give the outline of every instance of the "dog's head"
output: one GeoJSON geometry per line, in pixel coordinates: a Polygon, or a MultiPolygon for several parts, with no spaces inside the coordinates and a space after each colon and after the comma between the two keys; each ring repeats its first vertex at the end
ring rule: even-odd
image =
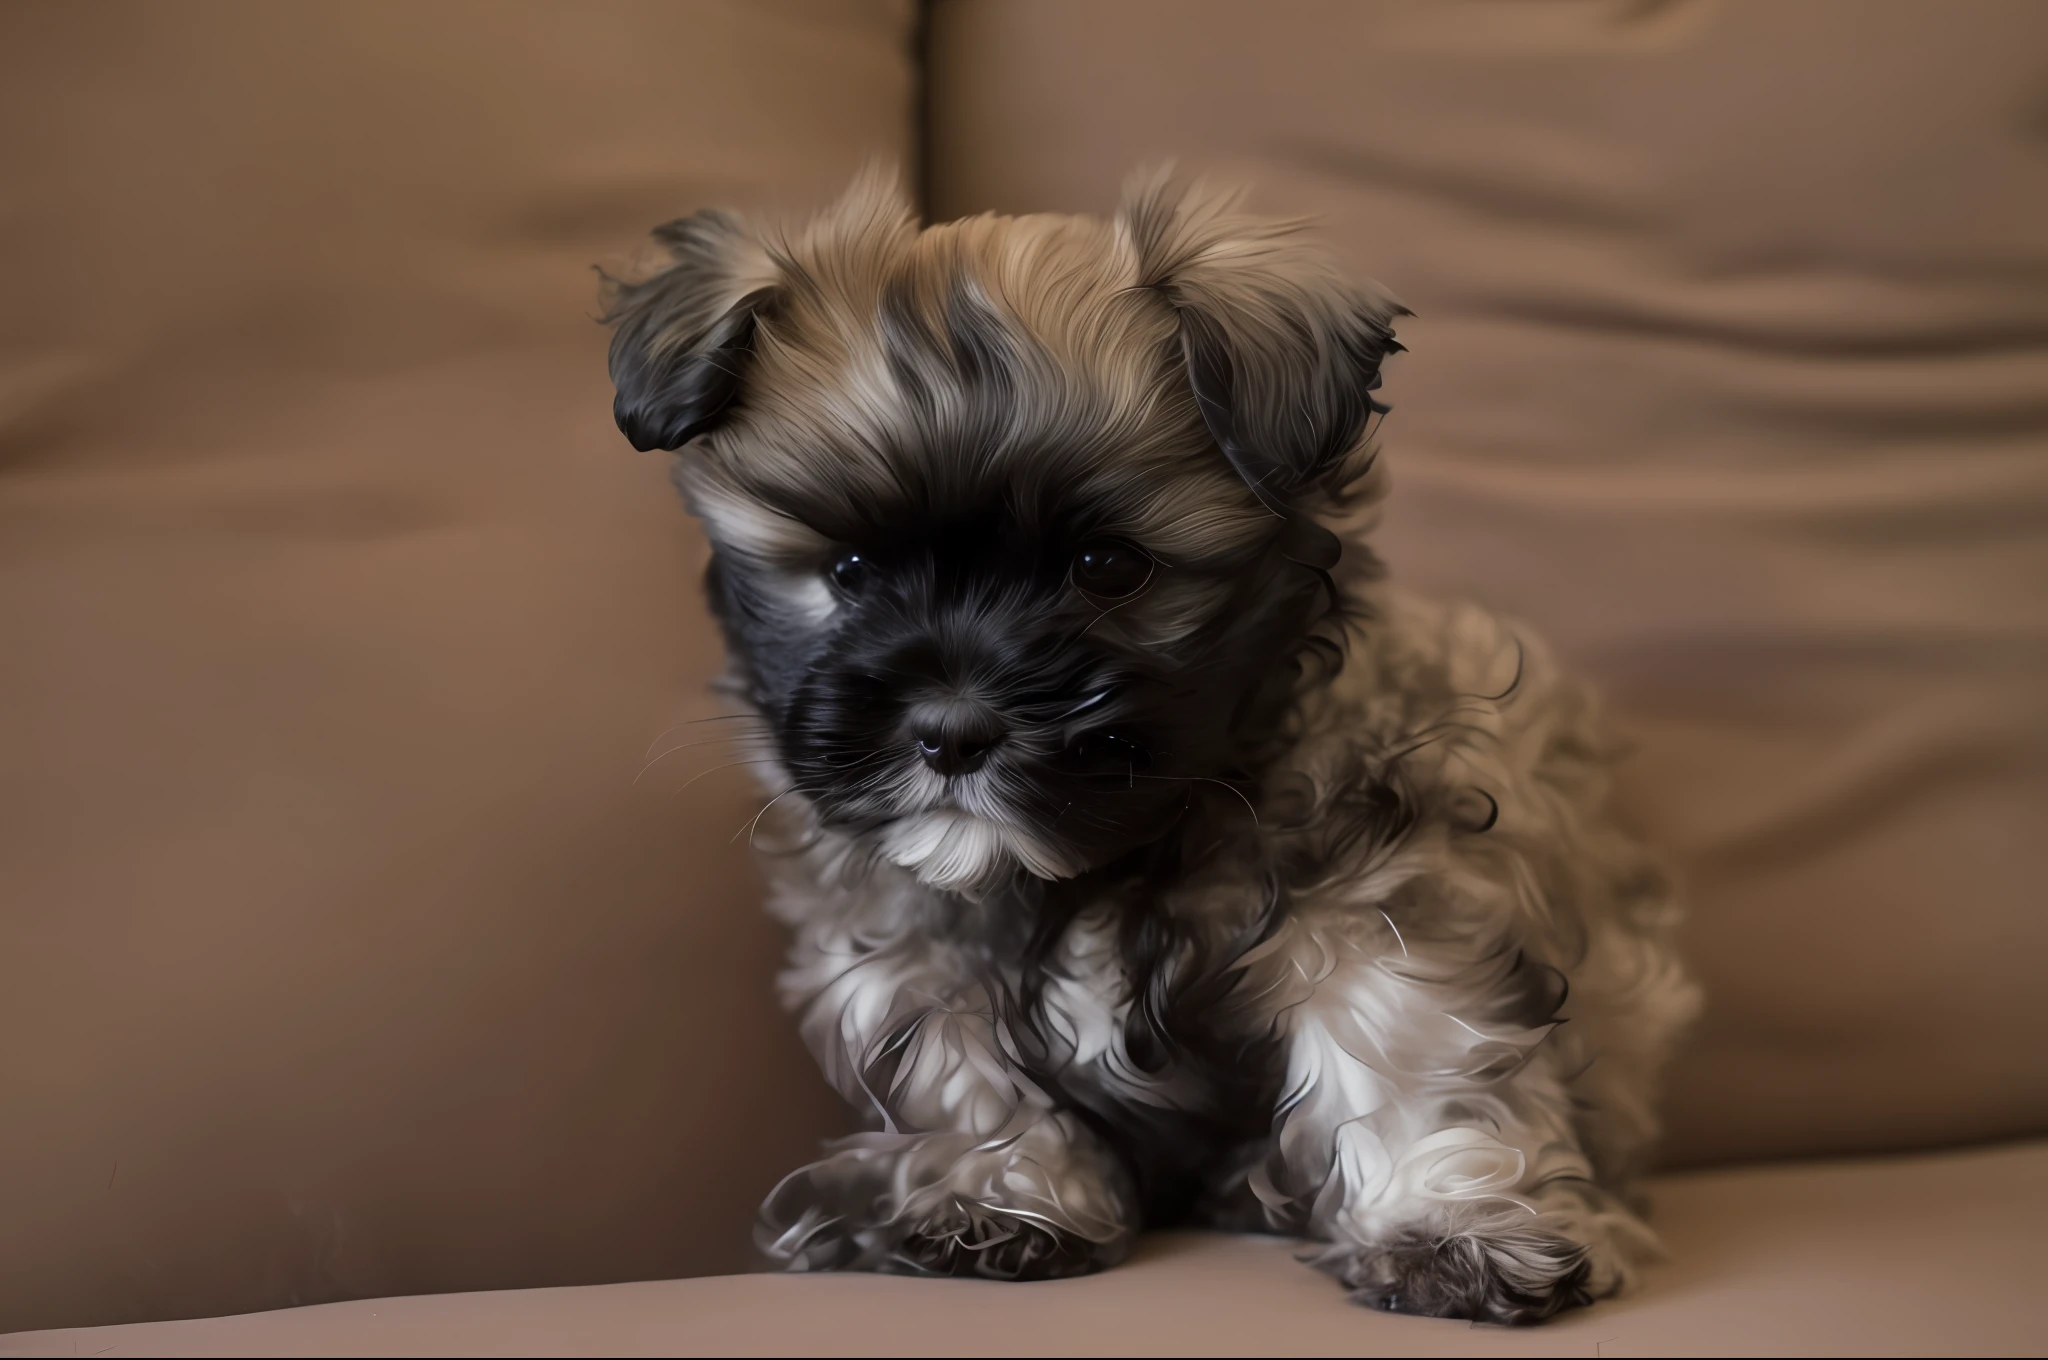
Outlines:
{"type": "Polygon", "coordinates": [[[645,280],[611,287],[617,422],[637,448],[685,449],[677,480],[714,544],[711,598],[790,779],[821,816],[937,886],[973,891],[1017,870],[1056,879],[1106,864],[1172,828],[1196,791],[1237,779],[1288,696],[1296,650],[1333,605],[1337,539],[1318,524],[1355,490],[1394,305],[1352,284],[1280,225],[1235,216],[1228,201],[1184,192],[1163,176],[1139,182],[1113,223],[1078,217],[976,218],[923,229],[888,178],[868,175],[835,207],[793,234],[766,235],[722,214],[701,213],[658,229],[667,264],[645,280]]]}

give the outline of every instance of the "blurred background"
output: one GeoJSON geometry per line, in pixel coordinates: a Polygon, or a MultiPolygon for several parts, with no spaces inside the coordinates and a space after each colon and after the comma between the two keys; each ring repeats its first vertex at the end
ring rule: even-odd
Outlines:
{"type": "Polygon", "coordinates": [[[245,3],[16,0],[0,6],[0,1271],[0,1329],[210,1314],[379,1294],[644,1278],[745,1269],[758,1197],[843,1119],[771,1001],[777,943],[739,832],[758,805],[744,772],[680,748],[674,726],[721,711],[704,689],[721,660],[696,587],[705,549],[666,484],[668,455],[632,453],[612,427],[591,266],[631,255],[650,225],[712,203],[775,214],[818,206],[877,154],[904,164],[931,213],[1110,210],[1124,172],[1156,159],[1252,185],[1255,208],[1314,216],[1346,261],[1412,306],[1384,440],[1397,487],[1380,545],[1401,582],[1519,614],[1603,685],[1633,742],[1622,811],[1682,867],[1710,1014],[1672,1081],[1674,1164],[1938,1147],[2048,1129],[2048,835],[2048,6],[2028,0],[1587,0],[1403,3],[1393,0],[756,0],[245,3]]]}

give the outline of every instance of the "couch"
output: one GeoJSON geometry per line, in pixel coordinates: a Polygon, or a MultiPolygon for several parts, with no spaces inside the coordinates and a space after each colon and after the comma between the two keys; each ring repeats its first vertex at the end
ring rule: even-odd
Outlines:
{"type": "Polygon", "coordinates": [[[0,9],[0,1026],[0,1353],[789,1352],[2039,1353],[2048,1331],[2028,1288],[2048,1193],[2048,836],[2048,10],[2027,0],[1562,0],[1419,4],[1365,0],[693,0],[640,4],[30,0],[0,9]],[[1360,1313],[1274,1239],[1163,1234],[1125,1270],[1050,1286],[752,1275],[747,1223],[762,1192],[846,1121],[771,1002],[777,949],[740,832],[758,805],[743,769],[696,742],[719,652],[696,589],[705,547],[666,486],[666,454],[634,454],[611,428],[591,265],[625,265],[652,223],[708,203],[800,212],[877,155],[903,164],[931,213],[1105,210],[1132,165],[1162,159],[1248,185],[1259,209],[1312,216],[1346,259],[1415,309],[1387,387],[1394,494],[1378,541],[1400,579],[1522,616],[1603,687],[1633,747],[1618,806],[1682,871],[1709,1013],[1671,1077],[1667,1171],[1652,1189],[1669,1256],[1641,1293],[1518,1335],[1360,1313]]]}

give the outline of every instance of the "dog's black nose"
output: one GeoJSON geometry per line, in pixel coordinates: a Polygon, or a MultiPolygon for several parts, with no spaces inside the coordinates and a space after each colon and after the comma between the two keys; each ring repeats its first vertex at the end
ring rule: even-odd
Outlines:
{"type": "Polygon", "coordinates": [[[980,768],[993,748],[1001,742],[1005,734],[1003,726],[993,716],[981,711],[962,712],[956,711],[920,717],[915,727],[915,737],[920,755],[929,768],[942,775],[951,776],[968,774],[980,768]]]}

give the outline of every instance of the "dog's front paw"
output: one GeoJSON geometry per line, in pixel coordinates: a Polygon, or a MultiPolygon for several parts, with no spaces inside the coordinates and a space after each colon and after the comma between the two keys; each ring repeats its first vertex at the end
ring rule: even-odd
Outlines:
{"type": "Polygon", "coordinates": [[[1104,1268],[1122,1259],[1132,1240],[1136,1216],[1129,1178],[1103,1147],[1070,1116],[1053,1114],[1009,1136],[988,1139],[964,1134],[869,1134],[840,1141],[825,1158],[785,1178],[763,1205],[756,1238],[765,1255],[787,1270],[845,1269],[1022,1280],[1072,1276],[1104,1268]]]}
{"type": "Polygon", "coordinates": [[[1538,1324],[1563,1310],[1593,1301],[1591,1249],[1542,1227],[1475,1227],[1445,1232],[1409,1229],[1375,1245],[1337,1244],[1311,1258],[1311,1262],[1346,1285],[1353,1303],[1385,1311],[1508,1325],[1538,1324]]]}
{"type": "Polygon", "coordinates": [[[1121,1233],[1101,1242],[997,1208],[956,1202],[950,1213],[911,1228],[902,1238],[886,1268],[923,1275],[974,1276],[1012,1281],[1062,1278],[1091,1273],[1117,1263],[1127,1253],[1129,1237],[1121,1233]]]}

